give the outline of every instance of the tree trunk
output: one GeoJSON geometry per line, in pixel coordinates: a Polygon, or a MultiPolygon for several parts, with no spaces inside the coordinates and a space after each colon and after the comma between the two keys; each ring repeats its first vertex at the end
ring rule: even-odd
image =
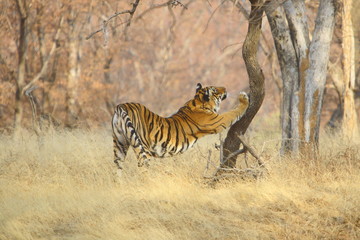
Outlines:
{"type": "Polygon", "coordinates": [[[66,121],[66,126],[73,127],[76,123],[78,119],[79,112],[80,110],[78,102],[78,83],[80,75],[81,70],[80,63],[80,38],[79,33],[76,22],[76,15],[75,10],[71,9],[71,18],[69,22],[70,27],[69,46],[69,70],[67,80],[66,110],[67,114],[66,121]]]}
{"type": "Polygon", "coordinates": [[[357,115],[355,105],[354,93],[355,87],[355,44],[351,10],[352,6],[352,0],[343,0],[342,24],[343,46],[343,55],[344,77],[344,90],[343,95],[344,102],[343,104],[344,108],[343,115],[342,126],[343,136],[351,140],[358,136],[359,132],[358,133],[357,115]]]}
{"type": "Polygon", "coordinates": [[[283,84],[283,88],[281,108],[282,143],[281,148],[281,154],[284,154],[292,150],[291,114],[292,108],[292,104],[291,104],[295,87],[299,85],[298,82],[299,77],[296,53],[292,42],[288,23],[286,20],[284,9],[280,6],[274,10],[270,7],[266,7],[265,10],[271,29],[275,45],[280,66],[283,84]]]}
{"type": "Polygon", "coordinates": [[[19,37],[18,52],[18,72],[16,84],[15,105],[14,125],[15,131],[21,127],[21,122],[23,115],[23,96],[22,91],[25,85],[26,71],[26,63],[27,41],[27,15],[26,4],[25,0],[16,0],[17,9],[20,17],[19,37]]]}
{"type": "Polygon", "coordinates": [[[305,13],[305,5],[304,0],[288,0],[283,5],[286,16],[286,20],[280,7],[273,12],[267,14],[271,27],[281,69],[284,87],[282,119],[283,136],[282,153],[290,152],[296,154],[301,153],[310,155],[316,152],[319,140],[319,130],[321,111],[327,71],[327,66],[335,19],[335,8],[333,0],[322,0],[319,7],[312,41],[310,42],[307,17],[305,13]]]}
{"type": "MultiPolygon", "coordinates": [[[[257,54],[261,32],[262,19],[263,11],[264,11],[263,7],[265,0],[250,0],[251,4],[251,10],[247,35],[243,45],[243,50],[242,52],[249,78],[250,92],[249,96],[250,100],[250,104],[248,109],[242,118],[229,129],[224,145],[223,155],[225,160],[232,152],[234,152],[239,149],[241,143],[238,136],[244,134],[262,104],[265,95],[264,86],[264,76],[257,59],[257,54]]],[[[232,157],[227,161],[223,163],[221,167],[235,167],[236,163],[236,157],[232,157]]]]}
{"type": "Polygon", "coordinates": [[[308,57],[300,67],[300,75],[305,77],[301,77],[300,92],[299,92],[301,100],[298,105],[300,118],[299,126],[298,126],[301,139],[301,148],[300,150],[303,155],[316,153],[318,148],[319,138],[320,119],[326,80],[327,70],[327,65],[329,60],[330,46],[332,38],[335,21],[335,9],[334,0],[322,0],[319,7],[312,41],[310,45],[308,57]]]}
{"type": "Polygon", "coordinates": [[[304,80],[304,73],[302,69],[306,68],[308,55],[308,50],[310,42],[308,26],[308,20],[305,11],[305,4],[303,0],[294,0],[292,1],[288,1],[284,3],[284,9],[286,14],[286,18],[289,25],[290,34],[292,39],[293,47],[296,54],[297,61],[296,62],[297,73],[293,82],[293,88],[289,98],[291,106],[289,110],[290,122],[290,130],[286,136],[290,141],[284,152],[290,151],[298,154],[301,140],[301,138],[299,126],[303,125],[300,117],[302,111],[300,103],[304,101],[304,97],[300,94],[301,84],[304,80]]]}

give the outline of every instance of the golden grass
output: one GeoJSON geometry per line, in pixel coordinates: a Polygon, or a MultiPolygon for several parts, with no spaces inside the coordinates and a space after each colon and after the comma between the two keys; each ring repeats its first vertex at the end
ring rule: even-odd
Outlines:
{"type": "MultiPolygon", "coordinates": [[[[148,169],[137,168],[133,152],[128,156],[124,175],[120,180],[116,174],[116,168],[112,161],[112,141],[110,131],[106,130],[49,132],[40,139],[24,130],[22,137],[0,136],[0,239],[202,239],[360,239],[360,147],[354,143],[350,144],[335,140],[328,136],[322,136],[322,152],[318,161],[306,160],[299,161],[280,159],[275,148],[275,141],[265,145],[263,155],[269,167],[269,175],[265,178],[255,181],[228,180],[217,183],[215,187],[209,185],[203,177],[207,161],[207,154],[216,139],[210,137],[199,143],[197,147],[180,157],[154,160],[148,169]]],[[[217,164],[218,153],[213,150],[211,159],[213,164],[217,164]]],[[[264,138],[256,140],[260,149],[264,138]]],[[[206,174],[211,174],[213,167],[206,174]]]]}

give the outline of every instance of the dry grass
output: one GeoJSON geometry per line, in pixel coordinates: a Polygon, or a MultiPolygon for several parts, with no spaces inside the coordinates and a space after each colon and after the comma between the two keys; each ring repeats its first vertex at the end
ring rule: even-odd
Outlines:
{"type": "MultiPolygon", "coordinates": [[[[216,137],[205,140],[187,154],[171,159],[159,159],[152,162],[149,169],[137,168],[133,154],[128,157],[125,173],[122,179],[118,179],[112,159],[112,144],[110,131],[105,130],[69,131],[49,133],[40,139],[28,132],[23,132],[22,137],[0,136],[0,239],[201,239],[360,239],[360,160],[359,145],[344,143],[323,135],[323,152],[317,162],[310,160],[298,161],[280,160],[272,145],[266,144],[263,155],[268,164],[270,173],[268,177],[257,181],[242,181],[236,180],[222,181],[214,187],[209,186],[203,178],[205,167],[207,163],[207,149],[211,148],[216,137]]],[[[212,160],[215,164],[217,156],[213,150],[212,160]]]]}

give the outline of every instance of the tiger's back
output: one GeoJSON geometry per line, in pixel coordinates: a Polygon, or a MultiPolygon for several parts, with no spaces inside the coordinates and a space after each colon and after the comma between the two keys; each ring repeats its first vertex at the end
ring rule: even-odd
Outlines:
{"type": "Polygon", "coordinates": [[[136,146],[136,138],[138,138],[148,154],[153,157],[165,157],[172,156],[176,154],[182,153],[192,146],[198,139],[195,134],[188,135],[189,130],[185,129],[193,124],[191,123],[186,124],[186,118],[180,116],[165,118],[159,116],[151,111],[143,105],[138,103],[125,103],[117,106],[116,115],[126,112],[129,118],[128,122],[124,121],[124,124],[118,125],[123,133],[130,136],[130,141],[129,145],[136,146]],[[129,128],[132,124],[133,129],[129,128]]]}

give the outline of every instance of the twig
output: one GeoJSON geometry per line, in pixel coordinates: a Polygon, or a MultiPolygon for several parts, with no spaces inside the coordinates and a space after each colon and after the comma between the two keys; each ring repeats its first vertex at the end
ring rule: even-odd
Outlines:
{"type": "Polygon", "coordinates": [[[237,156],[240,154],[244,153],[248,150],[244,147],[243,149],[240,149],[234,152],[233,152],[230,154],[229,155],[225,160],[222,160],[221,164],[223,164],[227,162],[230,158],[237,156]]]}
{"type": "Polygon", "coordinates": [[[223,135],[219,134],[220,148],[219,146],[220,154],[220,162],[222,165],[223,161],[223,147],[224,141],[222,140],[222,136],[223,135]]]}
{"type": "Polygon", "coordinates": [[[204,172],[204,174],[209,170],[211,162],[211,156],[212,152],[209,148],[209,151],[207,163],[206,168],[204,172]]]}
{"type": "Polygon", "coordinates": [[[209,0],[206,0],[210,7],[212,7],[212,6],[209,0]]]}
{"type": "Polygon", "coordinates": [[[170,5],[174,7],[179,6],[184,7],[182,8],[187,9],[187,6],[182,3],[178,0],[172,0],[170,4],[170,5]]]}
{"type": "Polygon", "coordinates": [[[245,141],[242,136],[238,136],[238,137],[246,150],[247,151],[254,157],[255,157],[259,165],[259,166],[263,166],[264,164],[262,160],[260,158],[256,153],[254,149],[248,144],[245,141]]]}
{"type": "Polygon", "coordinates": [[[175,33],[174,28],[176,24],[176,17],[172,9],[171,5],[168,5],[168,9],[170,14],[171,14],[173,20],[172,21],[170,28],[170,32],[171,36],[170,37],[172,41],[175,37],[175,33]]]}
{"type": "Polygon", "coordinates": [[[152,11],[156,9],[169,6],[170,7],[178,6],[179,5],[185,9],[188,9],[188,7],[180,2],[181,1],[175,0],[171,0],[164,2],[164,3],[152,5],[151,7],[147,9],[136,17],[135,21],[137,21],[143,17],[143,16],[152,11]]]}
{"type": "Polygon", "coordinates": [[[147,9],[136,17],[135,21],[138,21],[140,19],[149,12],[154,10],[158,8],[162,8],[163,7],[168,6],[168,4],[172,1],[167,1],[167,2],[151,6],[151,7],[147,9]]]}

